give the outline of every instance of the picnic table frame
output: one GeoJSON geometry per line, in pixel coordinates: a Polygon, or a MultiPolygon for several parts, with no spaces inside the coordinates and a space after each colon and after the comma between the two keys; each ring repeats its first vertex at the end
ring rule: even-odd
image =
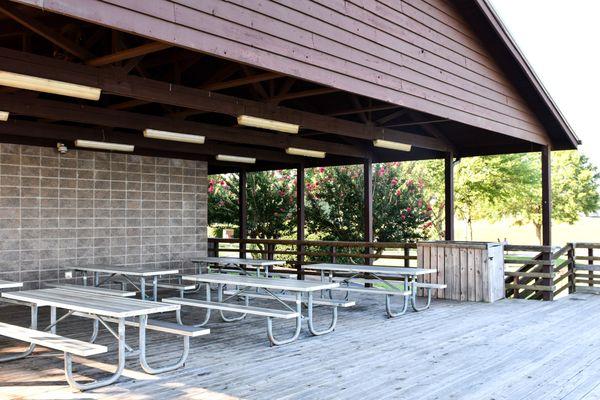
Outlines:
{"type": "MultiPolygon", "coordinates": [[[[410,291],[409,299],[404,295],[404,302],[402,310],[398,312],[391,311],[390,296],[386,296],[386,311],[389,316],[393,317],[404,314],[408,306],[409,301],[414,311],[421,311],[416,302],[417,289],[414,283],[418,277],[438,272],[436,269],[430,269],[407,267],[360,265],[347,264],[319,263],[303,265],[301,269],[310,269],[320,271],[321,280],[325,281],[325,272],[328,271],[328,278],[331,283],[333,279],[334,272],[349,274],[343,282],[349,286],[354,278],[361,278],[372,279],[385,285],[385,290],[394,291],[401,291],[397,284],[393,284],[389,278],[402,278],[403,286],[403,291],[410,291]]],[[[339,287],[343,290],[343,285],[339,287]]],[[[348,291],[345,296],[348,297],[348,291]]]]}
{"type": "MultiPolygon", "coordinates": [[[[178,305],[98,294],[91,298],[88,294],[63,288],[50,288],[16,292],[2,293],[2,297],[14,303],[30,306],[31,312],[31,329],[38,330],[38,308],[46,306],[50,307],[50,324],[42,330],[55,334],[57,325],[71,316],[81,316],[94,319],[95,323],[101,323],[117,341],[118,355],[117,365],[114,373],[107,378],[89,383],[79,383],[73,378],[72,363],[72,358],[70,354],[65,354],[65,373],[69,385],[80,390],[88,390],[112,384],[121,376],[125,367],[125,363],[127,355],[138,355],[140,364],[143,370],[151,374],[166,372],[179,368],[184,364],[189,354],[189,337],[184,337],[183,350],[180,359],[173,364],[155,368],[149,365],[146,355],[146,328],[149,314],[153,314],[180,310],[178,305]],[[139,318],[139,348],[136,353],[126,342],[125,333],[126,318],[139,318]],[[117,331],[108,325],[107,317],[117,319],[117,331]],[[60,307],[68,312],[57,319],[57,312],[60,307]]],[[[1,358],[0,362],[15,360],[29,356],[34,350],[36,345],[32,343],[26,351],[1,358]]],[[[95,340],[96,331],[93,335],[91,342],[95,340]]]]}
{"type": "Polygon", "coordinates": [[[23,283],[21,282],[8,281],[4,280],[0,280],[0,290],[7,289],[15,288],[19,288],[23,287],[23,283]]]}
{"type": "Polygon", "coordinates": [[[75,266],[73,270],[82,272],[84,277],[83,282],[83,286],[87,285],[88,277],[88,273],[93,273],[93,286],[99,286],[119,276],[131,284],[139,291],[142,300],[146,300],[146,278],[152,278],[152,297],[153,301],[158,301],[158,277],[168,275],[174,275],[179,273],[179,269],[175,268],[163,269],[141,265],[134,266],[120,265],[115,266],[99,264],[97,265],[75,266]],[[100,281],[100,273],[107,273],[109,276],[100,281]],[[136,277],[139,281],[139,287],[133,280],[131,277],[136,277]]]}
{"type": "MultiPolygon", "coordinates": [[[[207,273],[194,275],[184,275],[181,279],[206,284],[206,300],[211,301],[210,283],[217,284],[217,302],[222,303],[237,298],[254,289],[261,289],[273,299],[279,303],[287,310],[297,313],[294,333],[290,338],[279,340],[274,337],[271,317],[267,317],[267,333],[270,343],[274,345],[286,344],[295,341],[301,332],[302,320],[306,318],[309,331],[313,336],[323,335],[333,331],[337,323],[337,306],[333,306],[332,318],[329,327],[323,330],[318,330],[315,326],[313,319],[313,292],[340,287],[337,283],[314,282],[276,279],[267,277],[251,277],[247,275],[234,275],[218,273],[207,273]],[[293,292],[295,296],[295,308],[290,307],[285,301],[281,299],[275,291],[293,292]],[[238,287],[233,294],[223,299],[223,291],[226,284],[238,287]],[[307,293],[308,298],[307,305],[307,317],[302,316],[302,293],[307,293]]],[[[227,323],[241,320],[247,317],[245,313],[233,318],[224,316],[223,310],[219,310],[220,318],[227,323]]],[[[194,326],[202,326],[209,321],[211,311],[208,307],[204,321],[194,326]]],[[[249,305],[249,298],[245,296],[245,306],[249,305]]],[[[179,315],[178,323],[183,324],[179,315]]]]}

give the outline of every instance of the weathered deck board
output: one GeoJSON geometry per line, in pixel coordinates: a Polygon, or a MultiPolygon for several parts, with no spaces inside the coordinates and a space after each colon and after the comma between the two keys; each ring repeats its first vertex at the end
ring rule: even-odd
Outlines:
{"type": "MultiPolygon", "coordinates": [[[[337,329],[333,334],[312,338],[303,333],[300,340],[289,345],[269,348],[264,318],[250,317],[245,322],[229,324],[217,322],[209,324],[211,335],[193,339],[190,359],[184,369],[153,377],[142,372],[135,360],[128,360],[126,373],[116,385],[82,394],[73,393],[64,382],[61,358],[43,350],[45,355],[0,365],[0,398],[60,398],[173,399],[177,398],[218,399],[242,398],[255,399],[341,398],[498,399],[572,399],[597,398],[600,393],[600,352],[596,349],[600,334],[600,321],[597,317],[600,296],[578,294],[555,302],[540,302],[521,300],[505,300],[492,304],[435,301],[431,309],[425,312],[413,313],[391,320],[384,318],[383,299],[355,296],[359,299],[357,307],[341,310],[337,329]]],[[[179,353],[180,340],[165,343],[165,334],[150,332],[148,343],[151,363],[162,357],[176,358],[179,353]]],[[[91,331],[90,320],[72,320],[57,333],[84,340],[91,331]]],[[[27,324],[27,311],[10,306],[0,310],[0,321],[27,324]]],[[[108,369],[116,355],[113,348],[108,354],[93,358],[100,363],[87,362],[78,372],[97,376],[89,368],[94,365],[108,369]]],[[[0,348],[17,351],[12,341],[0,339],[0,348]]],[[[103,332],[98,343],[111,345],[111,339],[103,332]]],[[[317,308],[315,314],[328,317],[324,308],[317,308]]],[[[290,322],[276,322],[276,327],[291,327],[290,322]]],[[[43,312],[40,325],[47,321],[48,315],[43,312]]],[[[128,328],[132,343],[136,331],[128,328]]],[[[184,313],[184,319],[189,320],[191,315],[184,313]]]]}

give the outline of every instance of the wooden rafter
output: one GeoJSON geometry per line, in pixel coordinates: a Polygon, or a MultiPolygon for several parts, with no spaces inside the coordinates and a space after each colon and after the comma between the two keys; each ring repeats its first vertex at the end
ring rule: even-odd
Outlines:
{"type": "Polygon", "coordinates": [[[289,100],[308,97],[321,95],[339,92],[338,89],[324,87],[322,88],[310,89],[301,91],[288,93],[281,95],[275,96],[269,100],[273,103],[279,103],[284,101],[289,100]]]}
{"type": "Polygon", "coordinates": [[[383,125],[387,123],[388,122],[400,117],[405,114],[406,114],[407,110],[406,109],[402,109],[402,110],[395,111],[391,113],[376,120],[375,123],[378,125],[383,125]]]}
{"type": "Polygon", "coordinates": [[[209,84],[203,85],[200,88],[211,91],[217,90],[221,90],[255,83],[273,79],[280,77],[281,75],[276,73],[270,72],[265,72],[267,73],[254,74],[246,76],[241,78],[218,82],[214,82],[209,84]]]}
{"type": "Polygon", "coordinates": [[[57,46],[83,60],[85,60],[93,57],[93,54],[85,48],[67,38],[64,37],[59,33],[43,24],[37,20],[23,13],[12,4],[7,1],[0,1],[0,11],[30,30],[43,37],[57,46]]]}
{"type": "Polygon", "coordinates": [[[399,106],[390,104],[385,104],[381,105],[377,105],[373,106],[363,107],[359,109],[355,108],[343,109],[339,111],[334,112],[327,114],[330,116],[340,116],[349,115],[367,112],[384,111],[384,110],[397,109],[399,108],[399,106]]]}
{"type": "Polygon", "coordinates": [[[102,66],[130,59],[164,50],[172,47],[172,45],[160,42],[151,42],[139,46],[114,52],[114,53],[98,57],[86,61],[86,64],[92,66],[102,66]]]}
{"type": "Polygon", "coordinates": [[[276,106],[268,103],[249,100],[217,93],[134,76],[121,76],[116,80],[112,68],[100,69],[22,52],[1,48],[0,53],[0,64],[4,70],[44,77],[74,83],[99,87],[106,93],[168,105],[235,116],[244,114],[296,124],[307,129],[333,134],[369,140],[380,138],[408,143],[415,146],[434,150],[447,151],[447,145],[437,139],[411,133],[371,126],[309,112],[276,106]]]}

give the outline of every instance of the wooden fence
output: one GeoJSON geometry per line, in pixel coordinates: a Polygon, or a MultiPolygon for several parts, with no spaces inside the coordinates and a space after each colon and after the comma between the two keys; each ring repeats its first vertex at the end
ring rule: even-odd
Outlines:
{"type": "MultiPolygon", "coordinates": [[[[552,300],[558,295],[576,292],[600,292],[600,243],[569,243],[562,247],[510,245],[505,245],[505,281],[506,297],[513,298],[541,300],[552,300]]],[[[416,243],[357,242],[276,240],[266,239],[231,239],[209,238],[208,245],[209,256],[225,256],[250,255],[254,258],[279,259],[287,261],[287,268],[293,268],[301,276],[300,265],[316,262],[371,264],[376,261],[378,265],[417,267],[416,243]]]]}

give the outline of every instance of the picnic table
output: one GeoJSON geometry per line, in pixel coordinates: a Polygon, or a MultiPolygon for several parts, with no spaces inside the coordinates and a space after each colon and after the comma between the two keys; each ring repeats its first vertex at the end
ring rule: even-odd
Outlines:
{"type": "Polygon", "coordinates": [[[189,338],[210,333],[207,329],[199,330],[160,320],[154,321],[148,320],[149,315],[171,312],[179,312],[179,305],[100,294],[92,296],[85,292],[62,287],[2,293],[2,297],[18,303],[29,305],[31,309],[31,329],[4,324],[0,324],[0,334],[31,343],[29,349],[24,352],[1,359],[2,362],[25,357],[31,354],[37,345],[65,351],[65,372],[68,383],[73,387],[80,390],[86,390],[108,385],[116,381],[124,371],[126,355],[139,355],[139,361],[144,371],[152,374],[174,370],[182,366],[186,360],[189,353],[189,338]],[[78,383],[72,375],[72,354],[87,356],[107,352],[107,347],[55,335],[58,323],[72,316],[90,318],[100,323],[118,340],[118,359],[116,371],[107,378],[87,383],[78,383]],[[183,336],[184,340],[181,358],[173,364],[157,368],[149,365],[146,356],[146,329],[183,336]],[[125,325],[139,327],[139,348],[136,353],[127,344],[125,338],[125,325]],[[44,329],[38,330],[38,307],[50,307],[50,324],[44,329]],[[57,318],[57,309],[67,310],[65,314],[57,318]],[[117,323],[118,327],[116,333],[107,323],[117,323]]]}
{"type": "Polygon", "coordinates": [[[98,286],[115,278],[120,277],[140,291],[142,301],[146,299],[146,278],[152,278],[152,299],[157,302],[158,296],[158,286],[159,288],[158,277],[178,274],[179,270],[174,268],[164,269],[148,265],[108,265],[100,264],[98,265],[93,265],[77,266],[72,269],[83,272],[84,276],[83,284],[87,286],[88,273],[93,273],[93,278],[94,286],[98,286]],[[109,274],[109,276],[100,282],[100,273],[109,274]],[[139,280],[139,287],[133,280],[135,279],[139,280]]]}
{"type": "Polygon", "coordinates": [[[444,284],[428,284],[416,282],[418,277],[438,272],[436,269],[431,269],[404,267],[361,265],[347,264],[319,263],[303,265],[302,269],[320,271],[322,281],[326,280],[325,271],[330,282],[336,281],[342,283],[338,289],[345,291],[347,297],[349,292],[357,292],[378,294],[386,296],[386,312],[389,317],[394,317],[404,314],[407,309],[409,300],[415,312],[429,308],[431,300],[431,290],[445,288],[444,284]],[[421,288],[428,291],[428,299],[425,307],[418,307],[416,301],[417,290],[421,288]],[[391,310],[391,299],[395,296],[402,296],[404,300],[402,309],[398,313],[391,310]],[[381,287],[373,287],[357,286],[356,285],[377,284],[381,287]],[[342,277],[334,277],[334,272],[346,274],[342,277]],[[390,278],[403,279],[400,285],[396,280],[390,278]]]}
{"type": "Polygon", "coordinates": [[[0,290],[5,289],[15,288],[19,288],[23,286],[23,283],[19,282],[8,281],[4,280],[0,280],[0,290]]]}
{"type": "Polygon", "coordinates": [[[206,284],[206,300],[202,300],[183,298],[171,298],[163,299],[163,302],[206,309],[206,315],[204,321],[194,326],[202,326],[208,322],[211,310],[218,310],[223,320],[227,322],[238,321],[245,318],[247,314],[256,315],[267,317],[267,335],[271,345],[279,345],[289,343],[297,339],[301,330],[302,320],[302,303],[306,304],[308,328],[312,335],[323,335],[334,330],[337,320],[337,308],[340,302],[334,301],[327,303],[334,308],[331,323],[327,329],[319,330],[314,325],[313,318],[314,292],[339,287],[338,283],[331,282],[305,281],[243,275],[236,275],[221,273],[205,273],[203,274],[182,276],[183,280],[206,284]],[[291,338],[279,340],[274,337],[272,329],[272,318],[295,319],[296,323],[295,331],[291,338]],[[284,308],[282,309],[249,306],[249,299],[257,297],[274,300],[284,308]],[[211,301],[210,284],[217,284],[217,302],[211,301]],[[230,291],[228,298],[223,298],[225,285],[233,286],[238,289],[230,291]],[[244,306],[227,301],[243,298],[245,302],[244,306]],[[242,314],[236,317],[228,317],[223,314],[227,311],[242,314]],[[293,302],[295,307],[288,306],[287,302],[293,302]],[[255,289],[263,289],[262,293],[256,293],[255,289]],[[301,298],[303,294],[307,295],[306,299],[301,298]],[[293,293],[292,297],[285,293],[293,293]]]}

